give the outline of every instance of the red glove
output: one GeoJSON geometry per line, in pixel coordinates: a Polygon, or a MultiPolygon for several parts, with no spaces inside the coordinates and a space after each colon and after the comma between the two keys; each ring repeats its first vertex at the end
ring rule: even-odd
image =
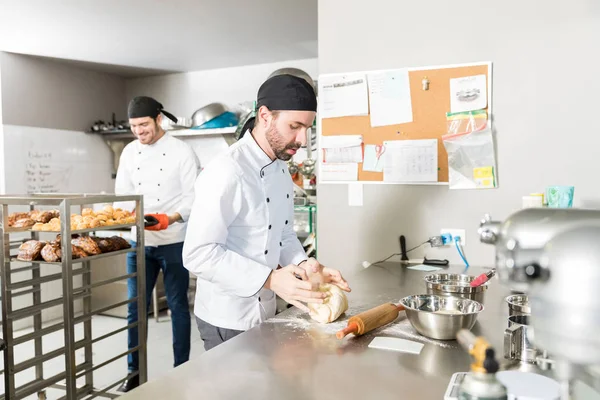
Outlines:
{"type": "Polygon", "coordinates": [[[169,224],[169,218],[167,214],[146,214],[145,216],[151,217],[147,219],[150,219],[148,220],[156,219],[159,223],[154,225],[145,227],[146,230],[157,231],[163,230],[168,228],[169,224]]]}

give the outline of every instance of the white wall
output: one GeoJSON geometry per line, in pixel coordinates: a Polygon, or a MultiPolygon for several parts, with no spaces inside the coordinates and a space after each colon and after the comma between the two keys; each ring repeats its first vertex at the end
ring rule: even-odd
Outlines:
{"type": "Polygon", "coordinates": [[[262,64],[239,67],[190,72],[127,80],[126,85],[126,92],[127,102],[137,95],[146,95],[156,98],[166,109],[177,116],[190,118],[196,110],[210,103],[219,102],[234,107],[243,102],[255,100],[258,89],[270,73],[280,68],[287,67],[300,68],[313,77],[317,77],[317,59],[308,59],[285,62],[262,64]]]}
{"type": "MultiPolygon", "coordinates": [[[[53,163],[75,173],[65,187],[72,192],[89,192],[86,182],[93,182],[98,191],[111,191],[114,183],[111,179],[112,154],[108,147],[100,138],[91,137],[84,133],[96,119],[110,120],[114,111],[118,120],[126,117],[125,80],[115,75],[101,73],[46,59],[0,52],[0,97],[1,101],[0,124],[0,150],[4,147],[4,143],[13,143],[0,152],[0,174],[3,193],[7,190],[14,195],[16,190],[23,191],[26,186],[24,181],[4,178],[10,174],[22,176],[28,147],[36,149],[43,147],[54,153],[53,163]],[[68,143],[61,143],[60,138],[69,137],[68,143]],[[48,135],[56,135],[56,142],[52,142],[48,135]],[[93,156],[85,158],[86,151],[92,152],[93,156]],[[88,180],[82,180],[80,176],[88,176],[88,180]]],[[[60,280],[42,284],[43,302],[61,296],[62,286],[60,280]]],[[[42,313],[43,321],[49,321],[62,316],[62,307],[54,307],[42,313]]],[[[17,309],[31,305],[31,296],[20,296],[13,301],[13,308],[17,309]]],[[[33,319],[29,318],[14,323],[17,330],[31,325],[33,319]]],[[[31,279],[31,272],[14,274],[15,281],[31,279]]],[[[58,272],[53,266],[43,270],[42,275],[58,272]]],[[[75,312],[82,311],[82,301],[76,301],[75,312]]],[[[81,276],[74,279],[74,286],[81,285],[81,276]]]]}
{"type": "Polygon", "coordinates": [[[17,125],[79,131],[87,131],[94,121],[99,119],[110,121],[114,111],[118,120],[126,118],[125,79],[111,74],[97,72],[42,58],[0,52],[0,62],[2,71],[3,123],[9,125],[17,125]]]}
{"type": "MultiPolygon", "coordinates": [[[[318,188],[318,221],[319,255],[322,262],[348,272],[359,269],[363,260],[377,261],[399,250],[398,235],[406,234],[409,247],[438,232],[440,228],[467,228],[466,253],[472,264],[493,264],[493,248],[479,243],[477,233],[479,220],[487,211],[499,220],[520,207],[522,195],[544,190],[547,186],[564,184],[575,185],[575,206],[597,206],[600,201],[597,178],[600,137],[597,126],[600,56],[597,50],[600,36],[600,3],[586,0],[560,1],[528,1],[508,0],[501,2],[426,0],[411,2],[388,0],[374,0],[367,3],[357,0],[330,0],[319,2],[319,73],[327,73],[489,61],[493,62],[493,91],[494,121],[496,129],[500,188],[494,190],[476,191],[449,191],[447,187],[384,185],[364,185],[364,207],[347,207],[347,185],[320,184],[318,188]]],[[[458,263],[457,251],[449,250],[441,254],[458,263]]],[[[429,250],[428,256],[437,255],[429,250]]]]}

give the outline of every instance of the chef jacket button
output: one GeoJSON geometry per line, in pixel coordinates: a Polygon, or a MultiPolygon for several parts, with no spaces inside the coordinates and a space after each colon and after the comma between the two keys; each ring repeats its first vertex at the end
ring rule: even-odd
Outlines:
{"type": "Polygon", "coordinates": [[[288,193],[287,196],[288,199],[290,197],[288,193]]]}
{"type": "Polygon", "coordinates": [[[162,167],[161,169],[160,167],[160,171],[163,171],[162,167]]]}
{"type": "Polygon", "coordinates": [[[141,185],[141,183],[138,183],[138,185],[141,185]]]}
{"type": "Polygon", "coordinates": [[[271,229],[272,227],[272,225],[270,225],[269,224],[268,229],[271,229]]]}
{"type": "Polygon", "coordinates": [[[141,152],[139,152],[137,153],[141,155],[141,152]]]}
{"type": "Polygon", "coordinates": [[[282,169],[282,173],[285,173],[284,169],[282,169]]]}
{"type": "Polygon", "coordinates": [[[282,246],[282,242],[279,242],[279,245],[282,246]]]}
{"type": "Polygon", "coordinates": [[[266,254],[264,255],[268,254],[268,250],[265,250],[264,254],[266,254]]]}
{"type": "Polygon", "coordinates": [[[140,167],[138,167],[137,170],[140,170],[140,167]]]}
{"type": "Polygon", "coordinates": [[[166,156],[166,153],[163,153],[163,156],[166,156]]]}
{"type": "Polygon", "coordinates": [[[160,201],[160,199],[157,199],[157,201],[160,201]]]}
{"type": "Polygon", "coordinates": [[[286,220],[285,222],[286,226],[288,224],[288,220],[286,220]]]}
{"type": "Polygon", "coordinates": [[[270,199],[268,198],[265,200],[268,202],[270,202],[270,199]]]}
{"type": "Polygon", "coordinates": [[[160,183],[157,185],[160,186],[160,183]]]}

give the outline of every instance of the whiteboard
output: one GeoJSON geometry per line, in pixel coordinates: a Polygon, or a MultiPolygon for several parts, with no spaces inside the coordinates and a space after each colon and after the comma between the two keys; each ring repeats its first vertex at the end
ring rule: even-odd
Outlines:
{"type": "Polygon", "coordinates": [[[111,176],[112,172],[112,151],[100,136],[82,132],[10,125],[3,125],[4,144],[3,148],[4,162],[5,194],[20,195],[35,193],[114,193],[114,181],[111,176]]]}

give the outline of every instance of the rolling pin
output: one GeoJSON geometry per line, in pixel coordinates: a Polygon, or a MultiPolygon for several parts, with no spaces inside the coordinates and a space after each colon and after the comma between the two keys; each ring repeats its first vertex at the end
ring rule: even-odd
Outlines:
{"type": "Polygon", "coordinates": [[[347,327],[337,332],[336,336],[339,340],[351,333],[357,336],[361,335],[394,321],[398,316],[400,311],[404,310],[403,306],[390,303],[386,303],[352,317],[348,321],[347,327]]]}

